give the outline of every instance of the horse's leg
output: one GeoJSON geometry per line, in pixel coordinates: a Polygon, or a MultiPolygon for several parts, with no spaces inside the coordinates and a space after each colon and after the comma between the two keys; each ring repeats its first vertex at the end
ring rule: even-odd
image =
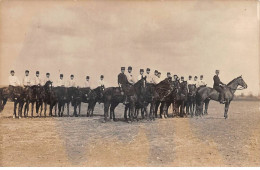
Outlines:
{"type": "Polygon", "coordinates": [[[95,109],[96,102],[94,102],[91,109],[91,117],[93,117],[94,107],[95,109]]]}
{"type": "MultiPolygon", "coordinates": [[[[34,103],[33,101],[31,104],[31,117],[33,117],[33,113],[34,103]]],[[[29,109],[29,107],[30,103],[28,106],[28,111],[29,109]]]]}
{"type": "MultiPolygon", "coordinates": [[[[41,116],[43,108],[43,102],[41,102],[40,105],[41,109],[40,112],[40,116],[41,116]]],[[[45,115],[45,117],[46,117],[46,116],[45,115]]]]}
{"type": "Polygon", "coordinates": [[[230,103],[231,102],[226,102],[225,105],[225,109],[224,116],[226,120],[228,117],[228,111],[230,103]]]}
{"type": "Polygon", "coordinates": [[[44,102],[44,116],[46,117],[47,104],[48,103],[44,102]]]}
{"type": "MultiPolygon", "coordinates": [[[[65,103],[67,104],[67,114],[69,117],[69,106],[70,102],[65,103]]],[[[75,108],[74,111],[75,113],[75,108]]]]}
{"type": "Polygon", "coordinates": [[[104,122],[106,122],[107,121],[108,113],[109,108],[110,104],[109,102],[104,102],[104,122]]]}
{"type": "Polygon", "coordinates": [[[208,115],[208,108],[210,100],[206,99],[205,101],[205,105],[204,114],[207,115],[208,115]]]}
{"type": "Polygon", "coordinates": [[[52,112],[53,108],[54,105],[51,103],[50,102],[49,112],[49,116],[52,116],[52,112]]]}
{"type": "Polygon", "coordinates": [[[90,115],[91,109],[91,105],[92,105],[90,101],[88,104],[87,115],[88,118],[90,115]]]}
{"type": "Polygon", "coordinates": [[[55,105],[55,118],[57,115],[57,111],[58,101],[55,105]]]}
{"type": "Polygon", "coordinates": [[[80,115],[81,109],[81,101],[78,106],[78,113],[79,111],[78,115],[80,115]]]}
{"type": "Polygon", "coordinates": [[[74,107],[74,114],[77,118],[78,117],[77,112],[77,104],[75,102],[74,107]]]}
{"type": "Polygon", "coordinates": [[[13,118],[16,118],[16,113],[17,101],[14,101],[14,107],[13,118]]]}

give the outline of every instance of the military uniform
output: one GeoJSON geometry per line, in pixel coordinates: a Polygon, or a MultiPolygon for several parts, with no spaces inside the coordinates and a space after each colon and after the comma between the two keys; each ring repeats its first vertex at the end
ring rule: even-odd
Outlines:
{"type": "Polygon", "coordinates": [[[76,83],[74,79],[73,80],[69,79],[71,80],[68,80],[67,85],[67,87],[76,87],[76,83]]]}
{"type": "Polygon", "coordinates": [[[147,83],[152,83],[152,78],[150,74],[150,68],[147,68],[146,71],[146,76],[145,74],[146,78],[147,83]]]}
{"type": "Polygon", "coordinates": [[[20,82],[16,76],[14,76],[14,72],[15,71],[11,70],[11,75],[9,77],[9,86],[8,90],[9,90],[10,97],[13,101],[14,93],[14,89],[16,86],[20,86],[20,82]]]}
{"type": "Polygon", "coordinates": [[[84,86],[82,87],[87,88],[91,88],[91,84],[89,78],[89,76],[87,76],[86,79],[85,83],[84,81],[84,86]]]}
{"type": "Polygon", "coordinates": [[[63,74],[60,74],[60,77],[57,81],[57,82],[56,86],[59,87],[65,87],[65,82],[63,78],[63,74]],[[62,76],[62,80],[61,78],[62,76]]]}
{"type": "Polygon", "coordinates": [[[214,81],[213,88],[220,93],[220,102],[223,103],[224,101],[224,91],[222,87],[220,86],[225,84],[221,82],[219,76],[217,75],[216,74],[213,78],[214,81]]]}
{"type": "Polygon", "coordinates": [[[34,78],[34,85],[38,85],[36,86],[42,85],[42,82],[39,76],[39,70],[38,72],[37,70],[36,75],[34,78]],[[37,75],[38,75],[38,76],[37,77],[37,75]]]}
{"type": "Polygon", "coordinates": [[[50,78],[50,73],[46,73],[46,76],[43,81],[43,85],[45,85],[47,81],[48,81],[52,82],[50,78]]]}
{"type": "Polygon", "coordinates": [[[126,75],[124,73],[120,73],[118,76],[118,83],[119,87],[122,87],[122,85],[126,85],[128,81],[126,75]]]}
{"type": "Polygon", "coordinates": [[[11,76],[13,75],[9,76],[8,80],[9,78],[9,86],[20,86],[20,82],[18,78],[15,76],[11,76]]]}
{"type": "Polygon", "coordinates": [[[32,85],[31,80],[32,79],[28,76],[30,75],[26,76],[24,76],[22,83],[24,87],[31,86],[32,85]]]}

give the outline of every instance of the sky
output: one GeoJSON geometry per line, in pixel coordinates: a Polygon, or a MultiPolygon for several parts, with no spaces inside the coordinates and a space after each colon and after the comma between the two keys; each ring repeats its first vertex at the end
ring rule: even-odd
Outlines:
{"type": "MultiPolygon", "coordinates": [[[[32,1],[7,1],[3,0],[0,5],[0,85],[7,85],[10,70],[14,69],[19,79],[23,78],[25,69],[30,70],[31,77],[35,75],[35,71],[39,70],[43,79],[46,72],[50,72],[52,80],[57,81],[59,73],[63,73],[65,81],[69,79],[70,74],[74,74],[78,84],[83,85],[86,75],[90,76],[92,85],[96,87],[100,74],[104,75],[107,86],[117,86],[117,76],[120,71],[121,66],[133,66],[133,75],[137,78],[140,68],[151,68],[152,72],[156,69],[162,72],[162,77],[166,77],[167,72],[183,76],[187,79],[188,75],[197,76],[203,74],[208,85],[212,87],[215,69],[219,69],[222,82],[226,83],[241,75],[248,85],[248,89],[242,92],[246,94],[250,93],[259,94],[259,25],[257,17],[257,1],[238,1],[234,0],[224,1],[133,1],[32,1]]],[[[242,93],[239,90],[236,94],[242,93]]]]}

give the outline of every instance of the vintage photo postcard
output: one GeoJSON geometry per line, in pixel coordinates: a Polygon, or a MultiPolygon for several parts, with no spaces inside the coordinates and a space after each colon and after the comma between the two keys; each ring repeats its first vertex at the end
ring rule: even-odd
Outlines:
{"type": "Polygon", "coordinates": [[[102,0],[64,0],[60,1],[50,0],[0,0],[0,167],[7,167],[260,167],[260,141],[259,44],[259,19],[260,1],[254,0],[102,0]]]}

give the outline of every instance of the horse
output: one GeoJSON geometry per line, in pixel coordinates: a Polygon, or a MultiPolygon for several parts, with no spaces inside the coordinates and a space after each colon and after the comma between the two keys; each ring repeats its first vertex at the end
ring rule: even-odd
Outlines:
{"type": "Polygon", "coordinates": [[[78,89],[80,88],[73,87],[69,87],[68,89],[67,87],[68,97],[66,102],[67,104],[68,117],[69,115],[69,104],[70,102],[74,109],[73,115],[77,117],[78,116],[77,111],[77,107],[79,111],[79,116],[80,114],[81,104],[82,98],[82,94],[80,90],[78,89]]]}
{"type": "Polygon", "coordinates": [[[166,97],[164,102],[160,102],[156,104],[156,108],[155,112],[157,112],[159,105],[160,104],[161,104],[160,107],[160,116],[161,118],[165,118],[169,117],[168,111],[171,104],[174,105],[174,104],[176,100],[177,93],[178,93],[180,89],[180,85],[179,81],[176,81],[172,82],[173,91],[172,89],[171,95],[170,93],[167,97],[166,97]],[[166,107],[165,112],[164,111],[164,107],[166,107]]]}
{"type": "Polygon", "coordinates": [[[58,102],[58,97],[54,90],[53,85],[52,87],[52,83],[51,81],[47,81],[43,87],[44,87],[45,98],[44,99],[44,113],[46,116],[47,105],[51,105],[49,107],[49,116],[53,116],[52,112],[54,105],[55,107],[55,114],[56,112],[56,105],[58,102]]]}
{"type": "Polygon", "coordinates": [[[102,101],[103,103],[103,93],[105,89],[105,87],[103,86],[98,86],[98,87],[94,89],[86,88],[80,88],[79,90],[81,91],[82,101],[82,102],[87,103],[88,103],[87,116],[88,117],[92,117],[93,115],[94,109],[97,102],[101,103],[102,101]]]}
{"type": "MultiPolygon", "coordinates": [[[[42,113],[44,100],[46,96],[45,90],[43,86],[37,86],[36,89],[36,112],[37,116],[40,111],[40,118],[42,113]],[[41,109],[41,110],[38,109],[42,108],[41,109]]],[[[46,111],[44,114],[45,118],[46,116],[46,111]]]]}
{"type": "MultiPolygon", "coordinates": [[[[201,116],[203,113],[203,105],[205,102],[205,110],[204,114],[208,114],[207,113],[209,102],[211,100],[219,101],[219,94],[215,89],[208,87],[203,87],[198,90],[196,94],[196,110],[197,114],[201,116]]],[[[232,100],[233,100],[234,94],[236,91],[237,90],[242,90],[247,88],[248,87],[244,80],[243,80],[242,76],[240,76],[230,81],[224,88],[225,98],[226,102],[225,100],[224,118],[227,119],[228,117],[228,112],[229,106],[232,100]],[[238,86],[241,86],[241,88],[238,88],[238,86]]]]}
{"type": "Polygon", "coordinates": [[[57,86],[59,87],[54,87],[53,90],[55,94],[56,99],[57,97],[57,102],[55,106],[55,116],[57,116],[56,112],[56,108],[58,105],[58,116],[60,117],[64,116],[63,115],[65,104],[66,102],[68,97],[67,92],[67,88],[62,86],[57,86]]]}
{"type": "Polygon", "coordinates": [[[187,81],[182,81],[184,82],[180,83],[180,89],[176,95],[176,99],[174,104],[173,109],[175,113],[173,114],[176,114],[180,116],[181,117],[185,116],[184,115],[184,111],[187,101],[188,90],[187,87],[187,81]],[[177,114],[176,112],[177,110],[177,114]]]}
{"type": "MultiPolygon", "coordinates": [[[[152,96],[149,94],[152,94],[152,90],[154,86],[154,84],[148,83],[146,81],[146,77],[141,79],[136,83],[135,83],[133,87],[136,94],[137,99],[135,105],[135,109],[132,116],[133,116],[133,118],[137,120],[138,119],[139,111],[140,109],[141,111],[142,116],[143,120],[145,118],[144,115],[145,114],[147,119],[149,119],[148,113],[147,111],[147,107],[152,101],[152,96]]],[[[126,104],[128,105],[125,105],[125,109],[124,116],[127,121],[127,111],[129,111],[129,118],[131,117],[130,112],[130,104],[126,104]]]]}
{"type": "Polygon", "coordinates": [[[157,105],[158,107],[158,103],[161,103],[160,115],[161,115],[163,119],[164,117],[167,113],[168,108],[167,107],[166,103],[167,99],[172,93],[174,89],[173,87],[172,80],[169,78],[167,78],[165,79],[159,83],[155,85],[152,94],[152,99],[150,111],[150,118],[154,119],[157,112],[156,107],[157,105]]]}
{"type": "Polygon", "coordinates": [[[188,87],[188,94],[187,99],[186,110],[186,114],[191,115],[191,117],[193,117],[195,112],[196,100],[196,85],[194,84],[189,84],[188,87]]]}
{"type": "MultiPolygon", "coordinates": [[[[25,99],[26,103],[25,101],[24,114],[26,116],[28,116],[29,106],[30,102],[31,104],[31,117],[33,117],[34,105],[37,100],[37,86],[35,85],[33,86],[31,86],[25,87],[26,95],[25,99]]],[[[37,115],[38,117],[38,112],[37,115]]]]}
{"type": "Polygon", "coordinates": [[[19,86],[11,86],[7,87],[4,87],[0,89],[0,114],[3,111],[4,107],[7,102],[8,98],[12,101],[14,102],[14,107],[13,118],[16,118],[17,116],[18,115],[18,118],[21,118],[22,114],[22,109],[24,104],[25,94],[26,94],[23,87],[19,86]],[[18,114],[17,114],[17,104],[18,106],[18,114]]]}
{"type": "MultiPolygon", "coordinates": [[[[108,111],[110,107],[110,119],[115,121],[115,109],[118,105],[119,103],[123,103],[125,99],[125,97],[126,96],[122,95],[122,91],[121,87],[110,87],[104,90],[104,122],[106,122],[107,121],[108,111]]],[[[132,122],[134,117],[135,107],[137,103],[141,104],[143,106],[140,99],[140,94],[141,92],[142,94],[146,84],[146,79],[141,79],[132,86],[133,85],[128,85],[129,94],[131,94],[128,96],[129,102],[126,106],[127,108],[126,110],[125,108],[124,117],[125,121],[128,121],[127,114],[127,109],[130,109],[129,110],[129,114],[130,122],[132,122]],[[139,97],[139,102],[138,99],[138,95],[139,97]]]]}

